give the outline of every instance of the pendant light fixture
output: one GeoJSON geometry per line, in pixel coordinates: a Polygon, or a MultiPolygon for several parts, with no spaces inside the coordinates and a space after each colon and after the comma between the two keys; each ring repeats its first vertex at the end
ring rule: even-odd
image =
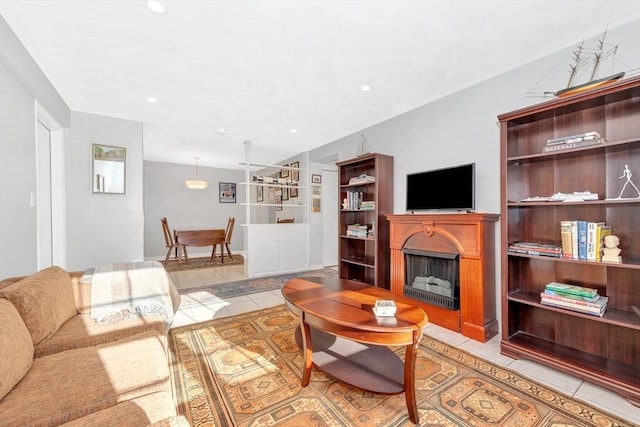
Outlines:
{"type": "Polygon", "coordinates": [[[199,180],[197,179],[198,171],[198,163],[199,157],[194,157],[195,161],[196,171],[196,179],[188,180],[185,181],[185,184],[188,189],[206,189],[208,186],[208,182],[204,180],[199,180]]]}

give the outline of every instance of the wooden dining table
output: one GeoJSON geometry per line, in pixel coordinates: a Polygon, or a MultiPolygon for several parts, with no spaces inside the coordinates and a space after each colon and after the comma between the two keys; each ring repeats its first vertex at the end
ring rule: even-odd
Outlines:
{"type": "Polygon", "coordinates": [[[225,229],[202,229],[200,230],[174,230],[174,238],[176,242],[189,246],[203,247],[204,246],[213,246],[212,257],[215,252],[215,246],[220,244],[222,248],[225,241],[225,229]]]}

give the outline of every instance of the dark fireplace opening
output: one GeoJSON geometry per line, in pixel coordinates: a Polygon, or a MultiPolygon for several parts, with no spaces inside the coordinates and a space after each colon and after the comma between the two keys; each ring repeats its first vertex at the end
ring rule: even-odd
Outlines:
{"type": "Polygon", "coordinates": [[[454,310],[458,310],[460,306],[459,289],[459,254],[435,252],[403,248],[406,266],[404,292],[405,296],[411,297],[431,304],[454,310]]]}

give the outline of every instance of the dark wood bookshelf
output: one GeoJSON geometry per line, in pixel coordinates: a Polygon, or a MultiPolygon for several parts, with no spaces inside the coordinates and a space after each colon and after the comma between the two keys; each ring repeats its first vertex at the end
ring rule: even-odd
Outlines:
{"type": "Polygon", "coordinates": [[[389,225],[385,215],[393,212],[393,157],[376,153],[371,153],[337,163],[339,170],[338,174],[339,184],[339,228],[338,232],[339,246],[339,278],[361,281],[382,288],[389,289],[389,225]],[[362,200],[375,202],[374,209],[361,209],[351,206],[347,209],[342,208],[343,198],[348,197],[348,192],[362,193],[362,200]],[[365,237],[350,236],[346,235],[347,226],[353,224],[366,225],[373,229],[373,235],[365,237]],[[373,176],[376,181],[350,185],[349,180],[363,174],[373,176]]]}
{"type": "Polygon", "coordinates": [[[626,164],[632,170],[632,183],[640,186],[640,83],[640,77],[635,77],[589,92],[549,101],[499,116],[501,137],[501,207],[502,315],[501,352],[508,356],[534,360],[617,392],[640,407],[640,317],[636,312],[640,307],[640,199],[606,200],[618,197],[624,183],[620,178],[626,164]],[[512,253],[506,250],[512,242],[534,242],[561,245],[560,223],[564,220],[604,221],[620,239],[622,262],[618,264],[512,253]],[[609,298],[605,314],[601,317],[541,304],[540,294],[548,283],[554,281],[598,289],[598,294],[609,298]],[[606,139],[605,143],[543,154],[547,140],[596,131],[606,139]],[[527,198],[586,190],[598,194],[598,200],[579,202],[520,201],[527,198]]]}

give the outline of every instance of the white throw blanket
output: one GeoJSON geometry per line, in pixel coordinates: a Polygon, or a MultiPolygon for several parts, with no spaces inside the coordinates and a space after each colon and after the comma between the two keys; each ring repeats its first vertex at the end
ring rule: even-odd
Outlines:
{"type": "Polygon", "coordinates": [[[171,279],[162,265],[156,261],[147,261],[143,262],[120,263],[95,267],[91,280],[91,317],[98,323],[111,323],[133,317],[160,314],[164,318],[168,329],[171,325],[174,314],[170,291],[172,284],[171,279]]]}

